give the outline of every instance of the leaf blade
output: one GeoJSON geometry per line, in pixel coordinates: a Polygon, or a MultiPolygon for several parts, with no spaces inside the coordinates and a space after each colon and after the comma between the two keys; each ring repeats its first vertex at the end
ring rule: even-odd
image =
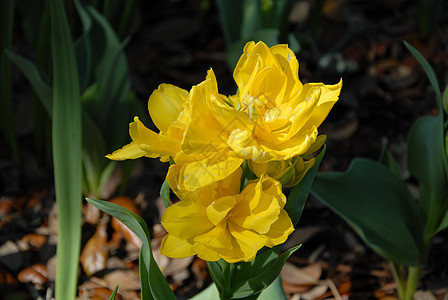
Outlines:
{"type": "Polygon", "coordinates": [[[414,265],[418,263],[421,255],[423,228],[418,208],[404,183],[385,167],[378,163],[365,159],[355,159],[345,173],[335,172],[330,172],[317,175],[312,188],[312,192],[316,197],[349,223],[352,227],[369,246],[381,256],[404,265],[414,265]]]}

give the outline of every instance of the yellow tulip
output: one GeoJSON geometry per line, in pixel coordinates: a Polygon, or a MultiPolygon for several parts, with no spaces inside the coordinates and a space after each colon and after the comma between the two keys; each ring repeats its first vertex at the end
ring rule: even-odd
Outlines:
{"type": "Polygon", "coordinates": [[[162,161],[168,161],[170,156],[174,157],[177,153],[181,151],[181,142],[189,117],[189,92],[169,84],[161,84],[151,95],[148,101],[148,110],[153,122],[159,130],[158,134],[144,126],[137,116],[134,118],[134,122],[130,123],[129,128],[129,132],[132,139],[131,143],[105,157],[114,160],[135,159],[144,156],[152,158],[160,157],[162,161]]]}
{"type": "Polygon", "coordinates": [[[237,97],[229,97],[233,106],[239,110],[245,112],[254,126],[252,132],[246,128],[237,128],[229,134],[227,143],[238,157],[251,160],[260,163],[278,160],[285,160],[307,153],[314,143],[319,142],[317,129],[326,117],[333,106],[338,99],[342,85],[342,81],[334,85],[326,85],[322,83],[310,83],[303,85],[298,78],[298,62],[293,52],[285,45],[277,45],[269,48],[262,42],[256,43],[250,42],[245,45],[244,51],[234,71],[234,78],[238,86],[238,92],[237,97]]]}
{"type": "Polygon", "coordinates": [[[242,164],[243,159],[231,154],[231,150],[226,142],[229,134],[235,127],[252,130],[253,126],[244,112],[236,110],[228,104],[230,100],[219,93],[214,72],[210,69],[205,80],[192,88],[189,92],[169,84],[162,84],[150,97],[148,103],[148,109],[153,122],[159,130],[158,134],[144,126],[137,116],[130,125],[131,143],[105,157],[115,160],[135,159],[144,156],[152,158],[160,157],[162,161],[168,161],[170,156],[176,164],[171,167],[167,177],[176,178],[171,180],[172,188],[187,189],[191,191],[224,178],[236,170],[242,164]]]}
{"type": "Polygon", "coordinates": [[[286,202],[286,198],[282,192],[280,183],[274,179],[266,176],[248,183],[243,190],[239,193],[242,170],[239,168],[226,178],[193,192],[177,191],[181,201],[167,208],[161,222],[168,233],[162,242],[161,249],[161,254],[174,258],[181,258],[196,255],[205,260],[212,261],[223,259],[230,263],[253,260],[257,252],[264,246],[271,247],[283,243],[294,230],[291,220],[283,208],[286,202]]]}

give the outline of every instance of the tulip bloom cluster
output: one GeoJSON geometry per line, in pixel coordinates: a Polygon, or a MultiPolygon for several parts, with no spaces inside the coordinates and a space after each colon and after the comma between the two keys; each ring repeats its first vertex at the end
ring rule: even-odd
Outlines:
{"type": "Polygon", "coordinates": [[[196,255],[207,261],[217,261],[221,258],[230,263],[253,260],[258,250],[265,246],[270,247],[283,243],[294,229],[292,222],[284,208],[286,200],[281,187],[294,187],[314,164],[311,154],[319,149],[325,141],[325,136],[318,136],[318,128],[338,99],[342,84],[328,85],[321,83],[302,84],[298,77],[298,62],[293,52],[285,45],[277,45],[270,48],[263,43],[248,42],[233,74],[239,92],[235,95],[227,96],[219,94],[214,70],[209,70],[205,80],[188,91],[169,84],[162,84],[151,95],[148,102],[149,113],[159,133],[149,130],[136,116],[129,129],[132,142],[106,157],[114,160],[135,159],[143,156],[172,162],[166,178],[170,187],[181,200],[168,208],[160,221],[168,233],[162,242],[161,253],[170,257],[179,258],[196,255]],[[244,161],[257,180],[242,180],[243,170],[242,166],[244,161]]]}

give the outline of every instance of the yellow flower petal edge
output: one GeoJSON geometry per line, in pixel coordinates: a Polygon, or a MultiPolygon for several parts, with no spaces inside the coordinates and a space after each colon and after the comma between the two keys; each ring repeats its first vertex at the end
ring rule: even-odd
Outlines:
{"type": "Polygon", "coordinates": [[[283,243],[294,230],[291,220],[283,208],[286,202],[286,198],[282,191],[280,182],[268,176],[263,176],[259,179],[250,181],[240,193],[236,193],[242,173],[240,167],[226,179],[216,182],[195,192],[197,194],[179,193],[181,201],[167,208],[161,222],[168,233],[161,244],[161,254],[175,258],[187,257],[195,254],[206,261],[215,261],[221,258],[230,263],[253,260],[258,250],[265,246],[271,247],[283,243]]]}
{"type": "Polygon", "coordinates": [[[270,48],[262,42],[256,43],[250,42],[245,45],[244,51],[234,71],[234,79],[238,86],[238,95],[228,97],[230,102],[237,109],[246,113],[249,117],[250,121],[256,124],[252,131],[245,128],[237,128],[229,134],[228,144],[237,157],[250,160],[259,163],[265,163],[272,161],[287,160],[299,155],[303,155],[310,152],[310,148],[318,141],[318,128],[327,116],[333,106],[337,102],[342,86],[342,79],[339,83],[332,85],[326,85],[322,83],[308,83],[303,86],[298,77],[299,64],[295,55],[286,45],[277,45],[270,48]]]}
{"type": "Polygon", "coordinates": [[[162,84],[150,96],[148,102],[148,110],[154,123],[159,130],[159,134],[145,127],[138,117],[134,117],[134,121],[129,124],[129,131],[132,141],[131,143],[105,157],[114,160],[135,159],[144,156],[152,158],[160,157],[162,161],[168,161],[170,156],[174,157],[177,153],[181,151],[181,142],[189,117],[189,95],[188,91],[184,90],[172,85],[166,84],[162,84]]]}

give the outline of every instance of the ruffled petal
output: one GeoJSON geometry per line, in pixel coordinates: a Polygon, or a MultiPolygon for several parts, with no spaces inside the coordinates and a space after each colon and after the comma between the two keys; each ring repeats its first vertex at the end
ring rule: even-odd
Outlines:
{"type": "Polygon", "coordinates": [[[183,108],[182,103],[184,103],[188,97],[189,93],[185,90],[170,84],[160,84],[158,89],[153,92],[149,98],[148,103],[148,110],[152,120],[159,130],[166,133],[171,124],[178,119],[179,115],[183,108]]]}
{"type": "Polygon", "coordinates": [[[158,154],[155,154],[151,155],[141,149],[138,145],[138,144],[133,141],[132,142],[115,151],[111,154],[106,155],[106,158],[113,160],[117,160],[120,161],[128,159],[135,159],[139,158],[143,156],[154,158],[158,157],[158,154]]]}
{"type": "Polygon", "coordinates": [[[155,153],[159,154],[160,156],[165,155],[173,156],[180,151],[180,141],[167,137],[162,134],[158,134],[151,130],[145,127],[138,117],[134,117],[134,122],[130,123],[130,127],[129,129],[132,140],[144,151],[151,155],[155,153]]]}
{"type": "Polygon", "coordinates": [[[162,241],[160,249],[160,254],[173,258],[184,258],[192,256],[196,254],[191,245],[187,241],[169,234],[167,234],[162,241]]]}
{"type": "Polygon", "coordinates": [[[192,203],[181,200],[181,201],[167,208],[161,219],[161,223],[168,233],[182,239],[186,240],[205,233],[213,229],[214,226],[207,217],[205,207],[194,202],[192,203]]]}

